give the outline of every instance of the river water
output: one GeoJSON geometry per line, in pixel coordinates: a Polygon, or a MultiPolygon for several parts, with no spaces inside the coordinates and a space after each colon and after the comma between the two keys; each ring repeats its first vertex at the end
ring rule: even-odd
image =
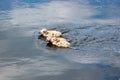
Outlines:
{"type": "Polygon", "coordinates": [[[119,15],[120,9],[120,0],[1,0],[0,3],[0,80],[120,80],[120,13],[119,15]],[[63,37],[67,39],[71,44],[71,48],[65,49],[51,47],[47,46],[45,41],[39,38],[38,31],[43,28],[57,30],[63,32],[63,37]]]}

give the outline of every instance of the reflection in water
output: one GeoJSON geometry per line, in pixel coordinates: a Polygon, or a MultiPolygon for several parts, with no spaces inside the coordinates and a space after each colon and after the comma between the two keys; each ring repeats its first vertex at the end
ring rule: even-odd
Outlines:
{"type": "MultiPolygon", "coordinates": [[[[1,66],[5,66],[6,67],[1,67],[0,72],[0,79],[5,80],[15,80],[11,78],[14,78],[15,76],[19,77],[24,75],[30,75],[32,77],[36,76],[40,76],[55,75],[59,75],[63,73],[65,68],[66,70],[67,68],[67,64],[64,64],[63,62],[56,60],[50,59],[46,57],[42,56],[38,57],[35,57],[35,59],[27,58],[20,59],[16,58],[11,58],[11,60],[10,58],[8,63],[8,61],[6,63],[4,58],[2,63],[2,58],[0,62],[1,64],[1,66]]],[[[24,78],[26,76],[22,77],[24,78]]],[[[9,60],[8,59],[6,59],[6,60],[9,60]]]]}
{"type": "Polygon", "coordinates": [[[96,8],[95,7],[95,6],[90,5],[87,0],[86,1],[86,2],[82,0],[79,1],[81,2],[65,1],[52,1],[48,3],[43,3],[35,5],[34,6],[32,9],[29,5],[30,4],[23,4],[26,6],[22,8],[21,6],[16,9],[11,10],[9,15],[10,15],[12,19],[11,22],[15,24],[21,24],[26,25],[24,24],[35,25],[42,25],[58,23],[71,23],[88,24],[93,24],[97,23],[106,24],[114,24],[119,25],[119,21],[120,21],[118,17],[119,17],[119,15],[115,15],[119,12],[119,8],[117,8],[117,6],[112,7],[111,5],[111,7],[107,6],[108,8],[105,10],[100,11],[99,8],[100,7],[96,8]],[[107,17],[103,19],[104,18],[96,18],[97,16],[101,16],[100,15],[104,17],[107,17]],[[103,16],[102,14],[108,14],[103,16]],[[111,11],[111,9],[113,10],[115,11],[111,11]],[[115,9],[112,9],[113,8],[115,9]]]}
{"type": "Polygon", "coordinates": [[[119,1],[117,0],[74,0],[30,0],[1,0],[0,3],[0,79],[5,80],[118,80],[120,77],[120,46],[120,25],[120,16],[119,1]],[[72,49],[72,48],[68,49],[53,49],[46,47],[46,43],[38,38],[38,30],[45,27],[46,28],[58,30],[63,32],[63,36],[71,42],[73,48],[75,47],[77,50],[72,49]],[[88,24],[90,26],[84,26],[88,24]]]}
{"type": "MultiPolygon", "coordinates": [[[[71,25],[68,26],[72,28],[67,28],[68,25],[64,25],[64,28],[60,27],[56,28],[53,29],[59,30],[63,33],[63,37],[65,37],[70,42],[73,49],[66,50],[60,49],[62,50],[56,50],[57,53],[59,53],[71,62],[86,64],[91,64],[93,63],[98,64],[111,65],[116,67],[120,67],[120,62],[119,64],[120,56],[120,48],[119,50],[120,43],[119,45],[120,39],[120,35],[119,30],[120,26],[88,26],[83,26],[83,27],[78,25],[78,27],[74,27],[76,26],[75,24],[73,28],[73,26],[71,25]],[[74,49],[75,48],[77,49],[74,49]]],[[[42,49],[46,48],[45,47],[44,45],[45,45],[44,41],[40,39],[41,40],[36,41],[37,45],[36,43],[37,48],[42,49]],[[42,45],[44,46],[39,46],[42,45]]],[[[50,52],[49,50],[48,52],[50,52]]]]}
{"type": "Polygon", "coordinates": [[[118,79],[120,73],[118,69],[114,68],[113,68],[102,66],[99,67],[95,65],[89,66],[91,65],[79,65],[75,64],[71,65],[71,67],[67,64],[61,60],[58,61],[58,60],[51,59],[47,57],[41,56],[37,57],[34,57],[34,59],[30,58],[18,58],[6,59],[6,60],[9,60],[9,62],[7,61],[5,63],[5,58],[3,62],[1,60],[0,64],[1,63],[0,75],[0,79],[5,80],[27,80],[25,79],[34,80],[32,79],[39,80],[50,80],[51,78],[57,80],[55,79],[59,80],[63,79],[70,80],[97,80],[111,80],[118,79]],[[72,68],[74,65],[74,69],[72,68]],[[78,66],[76,67],[75,65],[76,65],[78,66]],[[115,77],[112,76],[114,75],[115,77]],[[109,76],[106,76],[107,75],[109,76]]]}

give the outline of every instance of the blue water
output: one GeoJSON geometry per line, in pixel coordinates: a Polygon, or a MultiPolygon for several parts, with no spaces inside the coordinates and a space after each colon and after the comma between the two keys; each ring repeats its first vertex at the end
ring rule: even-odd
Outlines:
{"type": "Polygon", "coordinates": [[[120,80],[120,13],[119,15],[120,9],[120,0],[0,0],[0,80],[120,80]],[[43,28],[57,30],[63,32],[63,37],[67,39],[71,44],[71,48],[65,49],[50,47],[47,46],[45,41],[39,38],[38,31],[43,28]]]}

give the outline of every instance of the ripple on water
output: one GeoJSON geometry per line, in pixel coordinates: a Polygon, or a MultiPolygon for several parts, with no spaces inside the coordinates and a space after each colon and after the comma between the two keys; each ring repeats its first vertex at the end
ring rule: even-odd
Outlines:
{"type": "MultiPolygon", "coordinates": [[[[72,48],[64,50],[56,49],[55,49],[58,54],[60,53],[65,55],[65,57],[72,61],[78,62],[81,63],[104,63],[105,61],[105,64],[112,64],[116,65],[120,67],[120,65],[118,61],[120,56],[115,56],[115,54],[120,55],[120,42],[120,35],[119,30],[120,26],[117,26],[115,29],[115,26],[104,25],[90,26],[80,26],[78,25],[74,27],[69,25],[69,27],[66,26],[68,25],[64,25],[64,27],[56,27],[50,28],[48,29],[58,30],[62,32],[63,33],[63,37],[67,39],[71,44],[71,47],[77,48],[77,50],[76,50],[72,48]]],[[[38,45],[41,45],[45,46],[41,48],[43,48],[47,47],[46,46],[44,41],[40,39],[38,39],[38,45]]]]}

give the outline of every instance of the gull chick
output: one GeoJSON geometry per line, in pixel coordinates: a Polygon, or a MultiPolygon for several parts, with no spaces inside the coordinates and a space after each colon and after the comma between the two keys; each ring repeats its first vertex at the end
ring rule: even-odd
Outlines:
{"type": "Polygon", "coordinates": [[[70,47],[70,43],[65,39],[61,37],[56,37],[58,38],[54,37],[50,37],[52,38],[47,39],[49,38],[46,39],[51,43],[53,43],[51,44],[61,48],[69,48],[70,47]]]}
{"type": "Polygon", "coordinates": [[[40,31],[41,35],[46,38],[49,36],[55,37],[59,37],[63,34],[60,32],[55,30],[51,30],[43,29],[41,30],[40,31]]]}

